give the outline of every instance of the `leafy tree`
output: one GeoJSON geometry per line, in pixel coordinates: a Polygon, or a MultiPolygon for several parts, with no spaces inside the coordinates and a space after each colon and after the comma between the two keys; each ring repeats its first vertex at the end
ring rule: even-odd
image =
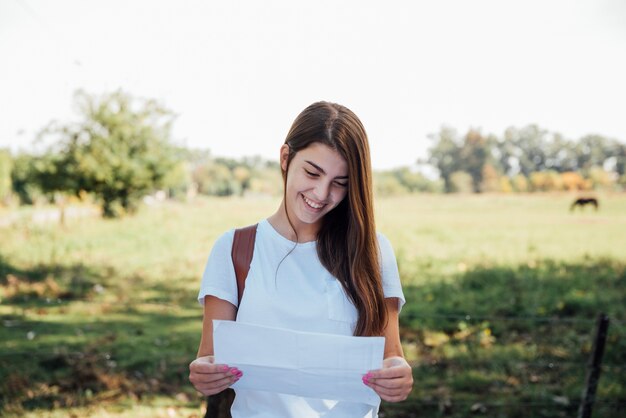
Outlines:
{"type": "Polygon", "coordinates": [[[249,192],[254,194],[278,196],[283,192],[283,181],[278,164],[273,168],[269,167],[255,172],[254,176],[251,177],[250,182],[249,192]]]}
{"type": "Polygon", "coordinates": [[[12,158],[10,153],[8,150],[0,149],[0,205],[2,202],[7,200],[11,193],[12,187],[11,181],[12,163],[12,158]]]}
{"type": "Polygon", "coordinates": [[[517,159],[518,153],[508,135],[505,132],[505,136],[501,138],[497,138],[492,144],[492,148],[491,152],[494,158],[494,165],[498,167],[502,173],[509,176],[513,176],[519,172],[519,165],[517,159]]]}
{"type": "Polygon", "coordinates": [[[451,179],[452,174],[460,169],[460,158],[461,144],[457,134],[456,130],[448,127],[442,127],[439,133],[429,137],[435,144],[429,149],[428,154],[427,162],[436,168],[444,182],[444,190],[448,193],[452,192],[454,188],[451,179]]]}
{"type": "Polygon", "coordinates": [[[583,177],[577,172],[568,171],[570,172],[565,172],[561,173],[561,180],[565,189],[569,191],[584,190],[585,186],[585,181],[583,177]]]}
{"type": "Polygon", "coordinates": [[[555,133],[550,141],[546,142],[546,160],[545,164],[547,169],[552,169],[561,173],[576,171],[578,168],[575,142],[562,137],[562,135],[555,133]]]}
{"type": "Polygon", "coordinates": [[[474,190],[473,185],[473,180],[472,176],[468,173],[463,171],[457,171],[452,173],[450,177],[451,185],[452,187],[451,192],[458,193],[470,193],[474,190]]]}
{"type": "Polygon", "coordinates": [[[611,156],[613,150],[612,145],[607,139],[599,135],[587,135],[579,140],[576,145],[577,163],[578,169],[586,173],[593,167],[603,166],[605,160],[611,156]]]}
{"type": "Polygon", "coordinates": [[[377,196],[395,196],[399,195],[406,194],[408,191],[394,174],[393,172],[389,171],[374,171],[373,181],[374,189],[377,196]]]}
{"type": "Polygon", "coordinates": [[[510,164],[516,168],[516,172],[520,172],[527,177],[534,171],[541,171],[546,169],[547,151],[547,136],[548,132],[540,128],[536,125],[530,125],[520,129],[512,127],[505,130],[505,141],[509,141],[510,157],[510,164]]]}
{"type": "Polygon", "coordinates": [[[214,159],[207,154],[205,158],[192,165],[192,174],[193,182],[197,185],[199,193],[216,196],[244,195],[249,192],[256,194],[274,195],[281,192],[282,186],[279,163],[265,160],[260,156],[247,157],[236,159],[219,157],[214,159]]]}
{"type": "Polygon", "coordinates": [[[61,190],[64,183],[62,176],[56,175],[57,169],[54,162],[58,161],[58,155],[49,153],[37,156],[26,153],[21,153],[13,158],[13,168],[11,174],[11,180],[13,192],[18,196],[20,203],[28,205],[46,201],[51,201],[53,197],[54,191],[61,190]]]}
{"type": "Polygon", "coordinates": [[[232,171],[233,178],[240,184],[240,194],[242,195],[250,188],[251,172],[249,168],[245,166],[236,166],[232,171]]]}
{"type": "Polygon", "coordinates": [[[472,180],[472,188],[475,193],[481,192],[481,186],[483,178],[483,169],[488,159],[490,152],[487,140],[478,130],[471,130],[465,135],[463,144],[460,150],[460,160],[458,168],[471,176],[472,180]]]}
{"type": "Polygon", "coordinates": [[[181,160],[173,166],[172,170],[167,173],[163,180],[163,186],[169,193],[169,197],[180,198],[184,198],[192,181],[189,165],[187,162],[181,160]]]}
{"type": "Polygon", "coordinates": [[[626,173],[626,145],[619,143],[615,140],[615,151],[614,155],[615,161],[615,171],[618,176],[624,176],[626,173]]]}
{"type": "MultiPolygon", "coordinates": [[[[480,189],[483,192],[496,192],[503,191],[503,184],[506,190],[507,182],[503,183],[500,178],[500,176],[493,165],[490,163],[485,163],[483,166],[482,171],[480,189]]],[[[508,183],[508,187],[510,188],[510,183],[508,183]]]]}
{"type": "MultiPolygon", "coordinates": [[[[495,158],[492,154],[492,143],[497,140],[492,137],[485,137],[478,130],[470,129],[461,141],[454,129],[443,127],[438,134],[430,136],[435,144],[429,149],[427,162],[435,167],[444,181],[444,189],[448,193],[459,189],[458,185],[453,185],[451,177],[453,173],[461,171],[470,176],[473,192],[481,192],[484,164],[495,158]]],[[[464,175],[458,178],[465,178],[464,175]]]]}
{"type": "Polygon", "coordinates": [[[608,188],[613,185],[614,181],[611,177],[610,173],[606,172],[602,167],[594,166],[589,169],[588,173],[589,173],[588,177],[594,189],[604,189],[608,188]]]}
{"type": "Polygon", "coordinates": [[[196,168],[192,174],[194,181],[198,186],[199,193],[217,196],[230,196],[241,193],[241,184],[234,178],[231,170],[228,165],[220,161],[213,161],[196,168]]]}
{"type": "Polygon", "coordinates": [[[513,186],[511,181],[508,177],[504,176],[503,176],[499,178],[499,189],[504,193],[511,193],[514,191],[513,186]]]}
{"type": "Polygon", "coordinates": [[[514,191],[522,193],[524,192],[528,192],[529,190],[529,182],[527,177],[522,174],[518,174],[514,176],[513,176],[511,180],[511,184],[513,188],[514,191]]]}
{"type": "Polygon", "coordinates": [[[556,191],[563,190],[563,181],[560,175],[556,171],[552,170],[543,170],[545,171],[533,172],[530,175],[530,181],[533,191],[556,191]]]}
{"type": "Polygon", "coordinates": [[[394,169],[390,172],[408,192],[434,192],[438,191],[439,185],[438,183],[429,179],[419,172],[411,170],[409,167],[399,167],[401,168],[394,169]]]}
{"type": "Polygon", "coordinates": [[[11,175],[12,190],[18,197],[21,204],[34,204],[35,196],[41,193],[41,192],[34,178],[34,157],[28,154],[21,153],[17,155],[13,160],[11,175]]]}
{"type": "Polygon", "coordinates": [[[171,127],[174,115],[154,100],[138,100],[121,91],[96,97],[79,90],[74,96],[82,119],[79,123],[57,126],[51,125],[41,135],[55,135],[58,139],[57,145],[50,150],[48,161],[42,164],[39,177],[44,191],[67,191],[78,195],[81,191],[93,193],[101,202],[104,216],[110,217],[134,210],[140,198],[144,195],[163,186],[167,175],[176,165],[178,156],[170,142],[171,127]]]}

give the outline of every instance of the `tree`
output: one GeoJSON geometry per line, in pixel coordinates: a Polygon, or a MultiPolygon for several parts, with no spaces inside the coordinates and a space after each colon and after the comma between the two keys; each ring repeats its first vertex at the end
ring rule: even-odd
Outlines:
{"type": "Polygon", "coordinates": [[[517,191],[536,190],[555,190],[588,187],[588,181],[599,187],[606,187],[623,178],[626,170],[626,146],[618,141],[598,135],[587,135],[576,141],[570,140],[555,132],[550,132],[535,125],[528,125],[522,128],[509,127],[500,138],[492,135],[484,136],[477,130],[470,130],[461,140],[452,128],[442,128],[438,134],[429,137],[435,142],[428,151],[426,162],[435,167],[444,181],[446,193],[466,187],[464,175],[460,175],[452,182],[452,173],[462,172],[471,176],[473,192],[503,189],[512,189],[517,191]],[[508,176],[510,183],[498,181],[500,175],[508,176]],[[587,178],[581,186],[580,178],[587,178]]]}
{"type": "Polygon", "coordinates": [[[4,149],[0,149],[0,204],[7,200],[11,193],[12,187],[11,181],[12,163],[12,159],[11,155],[9,151],[4,149]]]}
{"type": "Polygon", "coordinates": [[[12,191],[18,196],[20,204],[33,204],[42,194],[39,183],[35,177],[36,174],[35,157],[29,154],[24,153],[20,153],[13,158],[11,175],[12,191]]]}
{"type": "Polygon", "coordinates": [[[527,178],[522,174],[518,174],[514,176],[513,176],[511,180],[511,184],[515,192],[519,192],[521,193],[528,192],[529,190],[529,182],[527,178]]]}
{"type": "Polygon", "coordinates": [[[577,171],[578,169],[576,150],[576,146],[575,142],[562,137],[559,133],[555,133],[550,141],[546,145],[546,167],[549,169],[553,169],[561,173],[577,171]]]}
{"type": "Polygon", "coordinates": [[[429,179],[421,173],[408,167],[404,166],[391,170],[390,172],[400,183],[406,190],[412,193],[415,192],[434,192],[438,191],[439,184],[436,182],[429,179]]]}
{"type": "Polygon", "coordinates": [[[174,115],[154,100],[138,100],[121,91],[96,97],[79,90],[74,96],[82,119],[79,123],[57,126],[52,125],[43,131],[42,135],[56,135],[60,141],[50,150],[50,161],[39,171],[43,191],[65,191],[79,195],[80,191],[93,193],[101,202],[104,216],[110,217],[134,210],[140,198],[146,194],[163,186],[164,179],[177,163],[177,154],[169,141],[174,115]]]}
{"type": "Polygon", "coordinates": [[[481,186],[483,178],[483,169],[488,159],[490,153],[487,140],[478,130],[470,130],[465,136],[463,144],[460,151],[460,163],[459,169],[469,174],[472,179],[472,188],[475,193],[481,192],[481,186]]]}
{"type": "Polygon", "coordinates": [[[186,197],[192,182],[191,173],[188,162],[182,160],[177,163],[174,166],[166,175],[163,180],[163,186],[168,192],[169,197],[178,198],[178,199],[186,197]]]}
{"type": "Polygon", "coordinates": [[[582,190],[585,188],[585,179],[577,172],[573,172],[565,172],[561,173],[561,181],[565,190],[569,191],[573,191],[582,190]]]}
{"type": "Polygon", "coordinates": [[[428,151],[429,155],[427,159],[427,162],[437,168],[442,179],[443,179],[445,192],[450,193],[454,188],[451,181],[451,177],[453,173],[461,169],[460,164],[460,155],[461,145],[456,130],[448,127],[442,127],[439,133],[429,137],[434,141],[434,145],[428,151]]]}
{"type": "Polygon", "coordinates": [[[626,145],[620,143],[615,140],[615,153],[613,157],[615,158],[615,170],[618,176],[624,176],[626,173],[626,145]]]}
{"type": "Polygon", "coordinates": [[[547,137],[548,132],[540,128],[536,125],[530,125],[520,129],[512,127],[506,130],[504,141],[508,143],[508,157],[509,165],[514,168],[514,174],[520,173],[527,177],[529,176],[531,172],[545,170],[547,157],[546,153],[547,147],[547,137]]]}
{"type": "Polygon", "coordinates": [[[589,169],[589,174],[588,176],[593,188],[597,190],[598,189],[607,189],[613,185],[614,181],[610,173],[607,172],[601,167],[594,166],[589,169]]]}
{"type": "MultiPolygon", "coordinates": [[[[458,185],[453,184],[452,174],[456,172],[463,172],[471,177],[472,190],[477,193],[481,192],[481,187],[483,183],[484,164],[491,162],[498,166],[507,160],[496,149],[497,139],[493,136],[483,136],[477,129],[470,129],[461,141],[456,132],[450,128],[443,127],[437,135],[432,135],[431,138],[435,143],[429,150],[427,162],[437,168],[441,177],[444,181],[445,191],[449,193],[459,189],[458,185]],[[501,156],[505,161],[500,161],[501,156]]],[[[464,187],[465,176],[456,176],[461,178],[464,187]]]]}
{"type": "Polygon", "coordinates": [[[543,170],[545,171],[533,172],[530,175],[530,181],[533,191],[559,191],[563,189],[564,185],[561,177],[556,171],[552,170],[543,170]]]}
{"type": "Polygon", "coordinates": [[[373,183],[376,196],[395,196],[399,195],[406,194],[408,191],[394,174],[393,172],[389,171],[374,171],[373,183]]]}
{"type": "MultiPolygon", "coordinates": [[[[496,192],[503,191],[503,184],[505,184],[504,188],[507,188],[506,183],[502,183],[500,176],[494,167],[491,163],[484,163],[482,170],[480,189],[481,192],[496,192]]],[[[508,185],[510,189],[510,182],[508,185]]]]}
{"type": "Polygon", "coordinates": [[[587,135],[580,139],[576,145],[577,163],[578,169],[583,171],[584,174],[588,174],[589,170],[593,167],[602,167],[605,161],[612,156],[614,150],[611,141],[599,135],[587,135]]]}
{"type": "Polygon", "coordinates": [[[193,171],[192,176],[194,181],[198,186],[198,191],[203,194],[218,196],[230,196],[241,193],[241,185],[234,177],[228,165],[221,161],[215,160],[198,167],[193,171]]]}
{"type": "Polygon", "coordinates": [[[451,192],[458,193],[469,193],[473,192],[473,180],[472,176],[468,173],[463,171],[457,171],[452,173],[450,177],[451,185],[452,187],[451,192]]]}

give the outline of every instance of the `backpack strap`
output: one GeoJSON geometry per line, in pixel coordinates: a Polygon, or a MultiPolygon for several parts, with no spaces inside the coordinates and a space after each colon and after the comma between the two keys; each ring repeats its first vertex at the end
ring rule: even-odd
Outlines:
{"type": "Polygon", "coordinates": [[[237,280],[238,298],[238,302],[241,302],[242,297],[245,286],[245,281],[247,277],[254,251],[254,246],[257,228],[258,223],[244,228],[239,228],[235,230],[232,248],[231,252],[231,256],[237,280]]]}

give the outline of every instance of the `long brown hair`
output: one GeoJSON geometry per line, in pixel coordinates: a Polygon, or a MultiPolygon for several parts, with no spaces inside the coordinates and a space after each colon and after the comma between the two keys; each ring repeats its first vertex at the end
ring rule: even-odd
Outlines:
{"type": "Polygon", "coordinates": [[[283,172],[283,178],[286,189],[287,173],[290,162],[297,152],[314,143],[322,143],[337,151],[346,160],[348,167],[348,188],[347,195],[338,206],[324,216],[317,238],[317,250],[321,263],[339,280],[358,312],[358,320],[354,334],[360,336],[381,335],[386,325],[387,320],[382,283],[381,271],[374,217],[372,182],[372,174],[368,141],[364,127],[356,115],[344,106],[327,102],[318,102],[309,106],[299,114],[293,123],[285,141],[290,149],[286,168],[283,172]]]}

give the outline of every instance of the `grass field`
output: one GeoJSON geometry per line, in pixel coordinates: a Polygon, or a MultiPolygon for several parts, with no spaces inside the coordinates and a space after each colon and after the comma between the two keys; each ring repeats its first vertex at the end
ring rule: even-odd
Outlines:
{"type": "MultiPolygon", "coordinates": [[[[500,417],[555,417],[575,415],[580,400],[595,318],[602,311],[612,318],[594,416],[614,417],[626,404],[626,276],[626,195],[601,196],[601,210],[568,211],[572,195],[458,196],[417,195],[377,200],[377,225],[395,247],[407,300],[400,319],[405,353],[414,366],[415,388],[408,402],[383,405],[381,417],[481,416],[500,417]]],[[[200,417],[202,400],[187,382],[187,365],[194,356],[200,336],[201,311],[195,300],[202,270],[213,241],[228,228],[250,224],[273,212],[279,202],[274,199],[201,199],[189,204],[170,204],[144,209],[136,216],[119,220],[71,219],[64,228],[57,225],[34,226],[24,221],[0,230],[0,317],[0,406],[6,416],[200,417]]]]}

